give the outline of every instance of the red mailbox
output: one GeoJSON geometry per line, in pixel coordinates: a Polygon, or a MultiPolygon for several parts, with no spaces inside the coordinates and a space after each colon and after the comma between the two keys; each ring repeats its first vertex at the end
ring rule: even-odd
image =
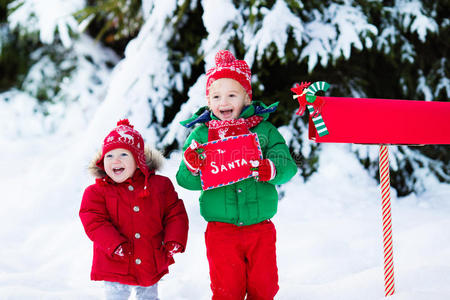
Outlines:
{"type": "Polygon", "coordinates": [[[348,143],[373,144],[414,144],[418,145],[429,144],[450,144],[450,102],[429,102],[421,101],[362,98],[331,97],[320,97],[324,99],[321,115],[329,133],[320,137],[310,117],[309,132],[309,138],[317,142],[348,143]]]}

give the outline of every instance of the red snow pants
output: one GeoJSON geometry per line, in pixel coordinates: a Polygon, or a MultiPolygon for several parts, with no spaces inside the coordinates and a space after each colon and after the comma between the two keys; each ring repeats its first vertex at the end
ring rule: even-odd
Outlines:
{"type": "Polygon", "coordinates": [[[276,259],[276,231],[273,223],[268,220],[257,224],[245,226],[237,226],[232,224],[217,222],[208,222],[205,238],[207,253],[207,257],[209,262],[212,296],[212,300],[244,300],[246,295],[248,300],[272,300],[279,289],[276,259]]]}

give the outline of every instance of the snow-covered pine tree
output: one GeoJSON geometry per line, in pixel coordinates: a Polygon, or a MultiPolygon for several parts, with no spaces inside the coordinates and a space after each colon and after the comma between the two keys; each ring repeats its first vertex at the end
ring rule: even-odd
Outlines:
{"type": "Polygon", "coordinates": [[[0,92],[6,91],[15,86],[20,86],[28,70],[32,64],[30,55],[33,50],[37,48],[37,39],[30,37],[24,38],[20,35],[18,30],[13,30],[9,28],[7,19],[8,9],[8,5],[11,1],[0,1],[0,71],[1,69],[0,78],[0,92]]]}
{"type": "MultiPolygon", "coordinates": [[[[187,133],[178,122],[186,118],[197,108],[204,105],[205,70],[211,66],[217,50],[227,48],[245,60],[252,66],[254,98],[269,103],[280,100],[280,109],[272,120],[281,129],[299,162],[302,177],[308,178],[317,169],[321,146],[309,142],[306,137],[306,117],[298,118],[294,114],[298,105],[292,99],[290,88],[295,82],[324,80],[330,83],[329,95],[380,98],[417,99],[432,101],[447,101],[450,89],[447,38],[450,26],[447,15],[449,8],[445,1],[427,2],[415,0],[372,1],[366,0],[320,0],[305,1],[283,0],[264,1],[252,0],[243,1],[221,0],[145,0],[131,2],[141,4],[141,13],[133,15],[126,5],[117,6],[118,12],[101,16],[98,28],[105,24],[119,24],[113,20],[120,14],[137,24],[140,17],[144,22],[137,35],[127,46],[123,53],[123,59],[115,69],[104,102],[141,120],[139,127],[148,126],[147,137],[168,151],[180,147],[187,133]]],[[[393,185],[401,195],[421,190],[425,183],[421,179],[424,171],[439,181],[450,182],[449,157],[448,146],[408,147],[392,147],[393,185]]],[[[26,22],[24,17],[19,18],[17,14],[40,17],[29,8],[32,3],[36,11],[42,1],[22,0],[24,4],[13,14],[29,31],[40,30],[40,39],[44,44],[49,42],[48,27],[36,27],[36,22],[26,22]]],[[[376,176],[378,158],[373,147],[353,145],[352,149],[372,174],[376,176]]],[[[68,21],[65,26],[53,26],[52,32],[65,46],[68,40],[64,28],[73,28],[68,21]]],[[[73,12],[83,10],[84,1],[72,0],[73,12]]],[[[105,31],[114,36],[114,26],[105,31]]],[[[90,3],[106,4],[107,0],[90,3]]],[[[101,107],[96,114],[103,113],[101,107]]]]}
{"type": "Polygon", "coordinates": [[[79,35],[78,24],[72,14],[81,8],[85,1],[80,0],[62,1],[38,1],[16,0],[7,2],[7,27],[3,27],[7,33],[5,42],[8,52],[0,51],[0,58],[11,57],[11,61],[4,61],[9,66],[15,66],[18,62],[21,67],[17,72],[1,73],[2,81],[6,77],[9,89],[4,93],[0,95],[0,101],[21,102],[34,113],[42,116],[42,123],[34,129],[23,127],[28,122],[20,122],[28,118],[28,112],[22,111],[17,107],[13,109],[17,119],[17,127],[9,134],[28,135],[30,131],[34,134],[46,134],[58,132],[62,134],[70,134],[73,130],[69,124],[75,119],[80,125],[87,124],[92,115],[92,110],[88,108],[99,104],[104,97],[111,68],[118,63],[118,57],[109,49],[103,48],[87,35],[79,35]],[[10,52],[17,49],[18,56],[10,52]],[[70,110],[72,115],[65,114],[70,110]],[[24,58],[24,62],[19,61],[24,58]]]}

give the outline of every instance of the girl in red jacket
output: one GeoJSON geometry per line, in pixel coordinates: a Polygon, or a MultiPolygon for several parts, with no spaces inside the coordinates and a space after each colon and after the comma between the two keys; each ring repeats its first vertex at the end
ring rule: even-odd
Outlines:
{"type": "Polygon", "coordinates": [[[127,299],[135,286],[137,299],[157,299],[157,283],[168,271],[168,266],[174,262],[173,253],[184,252],[187,240],[188,228],[188,219],[183,202],[178,197],[170,180],[166,177],[154,174],[164,158],[156,151],[145,148],[143,139],[139,132],[135,130],[127,119],[117,122],[117,126],[104,140],[102,150],[90,165],[90,171],[96,178],[95,184],[88,186],[84,193],[79,214],[87,235],[93,242],[94,248],[91,280],[105,280],[106,299],[127,299]]]}

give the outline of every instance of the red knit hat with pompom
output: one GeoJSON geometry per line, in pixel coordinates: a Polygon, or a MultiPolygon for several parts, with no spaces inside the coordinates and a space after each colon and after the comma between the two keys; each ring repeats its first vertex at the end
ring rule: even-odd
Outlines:
{"type": "Polygon", "coordinates": [[[127,149],[132,153],[136,163],[138,167],[146,177],[146,183],[150,172],[148,167],[146,161],[144,150],[144,141],[140,133],[136,130],[135,130],[133,125],[131,125],[128,119],[124,119],[117,122],[117,127],[115,128],[108,134],[104,140],[102,150],[102,154],[100,158],[96,163],[97,166],[104,169],[104,164],[103,162],[105,154],[114,149],[121,148],[127,149]]]}
{"type": "Polygon", "coordinates": [[[227,50],[220,50],[215,56],[215,66],[208,70],[206,74],[207,78],[206,89],[206,96],[210,95],[209,94],[209,89],[211,84],[216,80],[223,78],[229,78],[233,79],[237,81],[243,86],[249,97],[252,101],[251,76],[251,71],[246,62],[242,60],[237,60],[231,52],[227,50]]]}

